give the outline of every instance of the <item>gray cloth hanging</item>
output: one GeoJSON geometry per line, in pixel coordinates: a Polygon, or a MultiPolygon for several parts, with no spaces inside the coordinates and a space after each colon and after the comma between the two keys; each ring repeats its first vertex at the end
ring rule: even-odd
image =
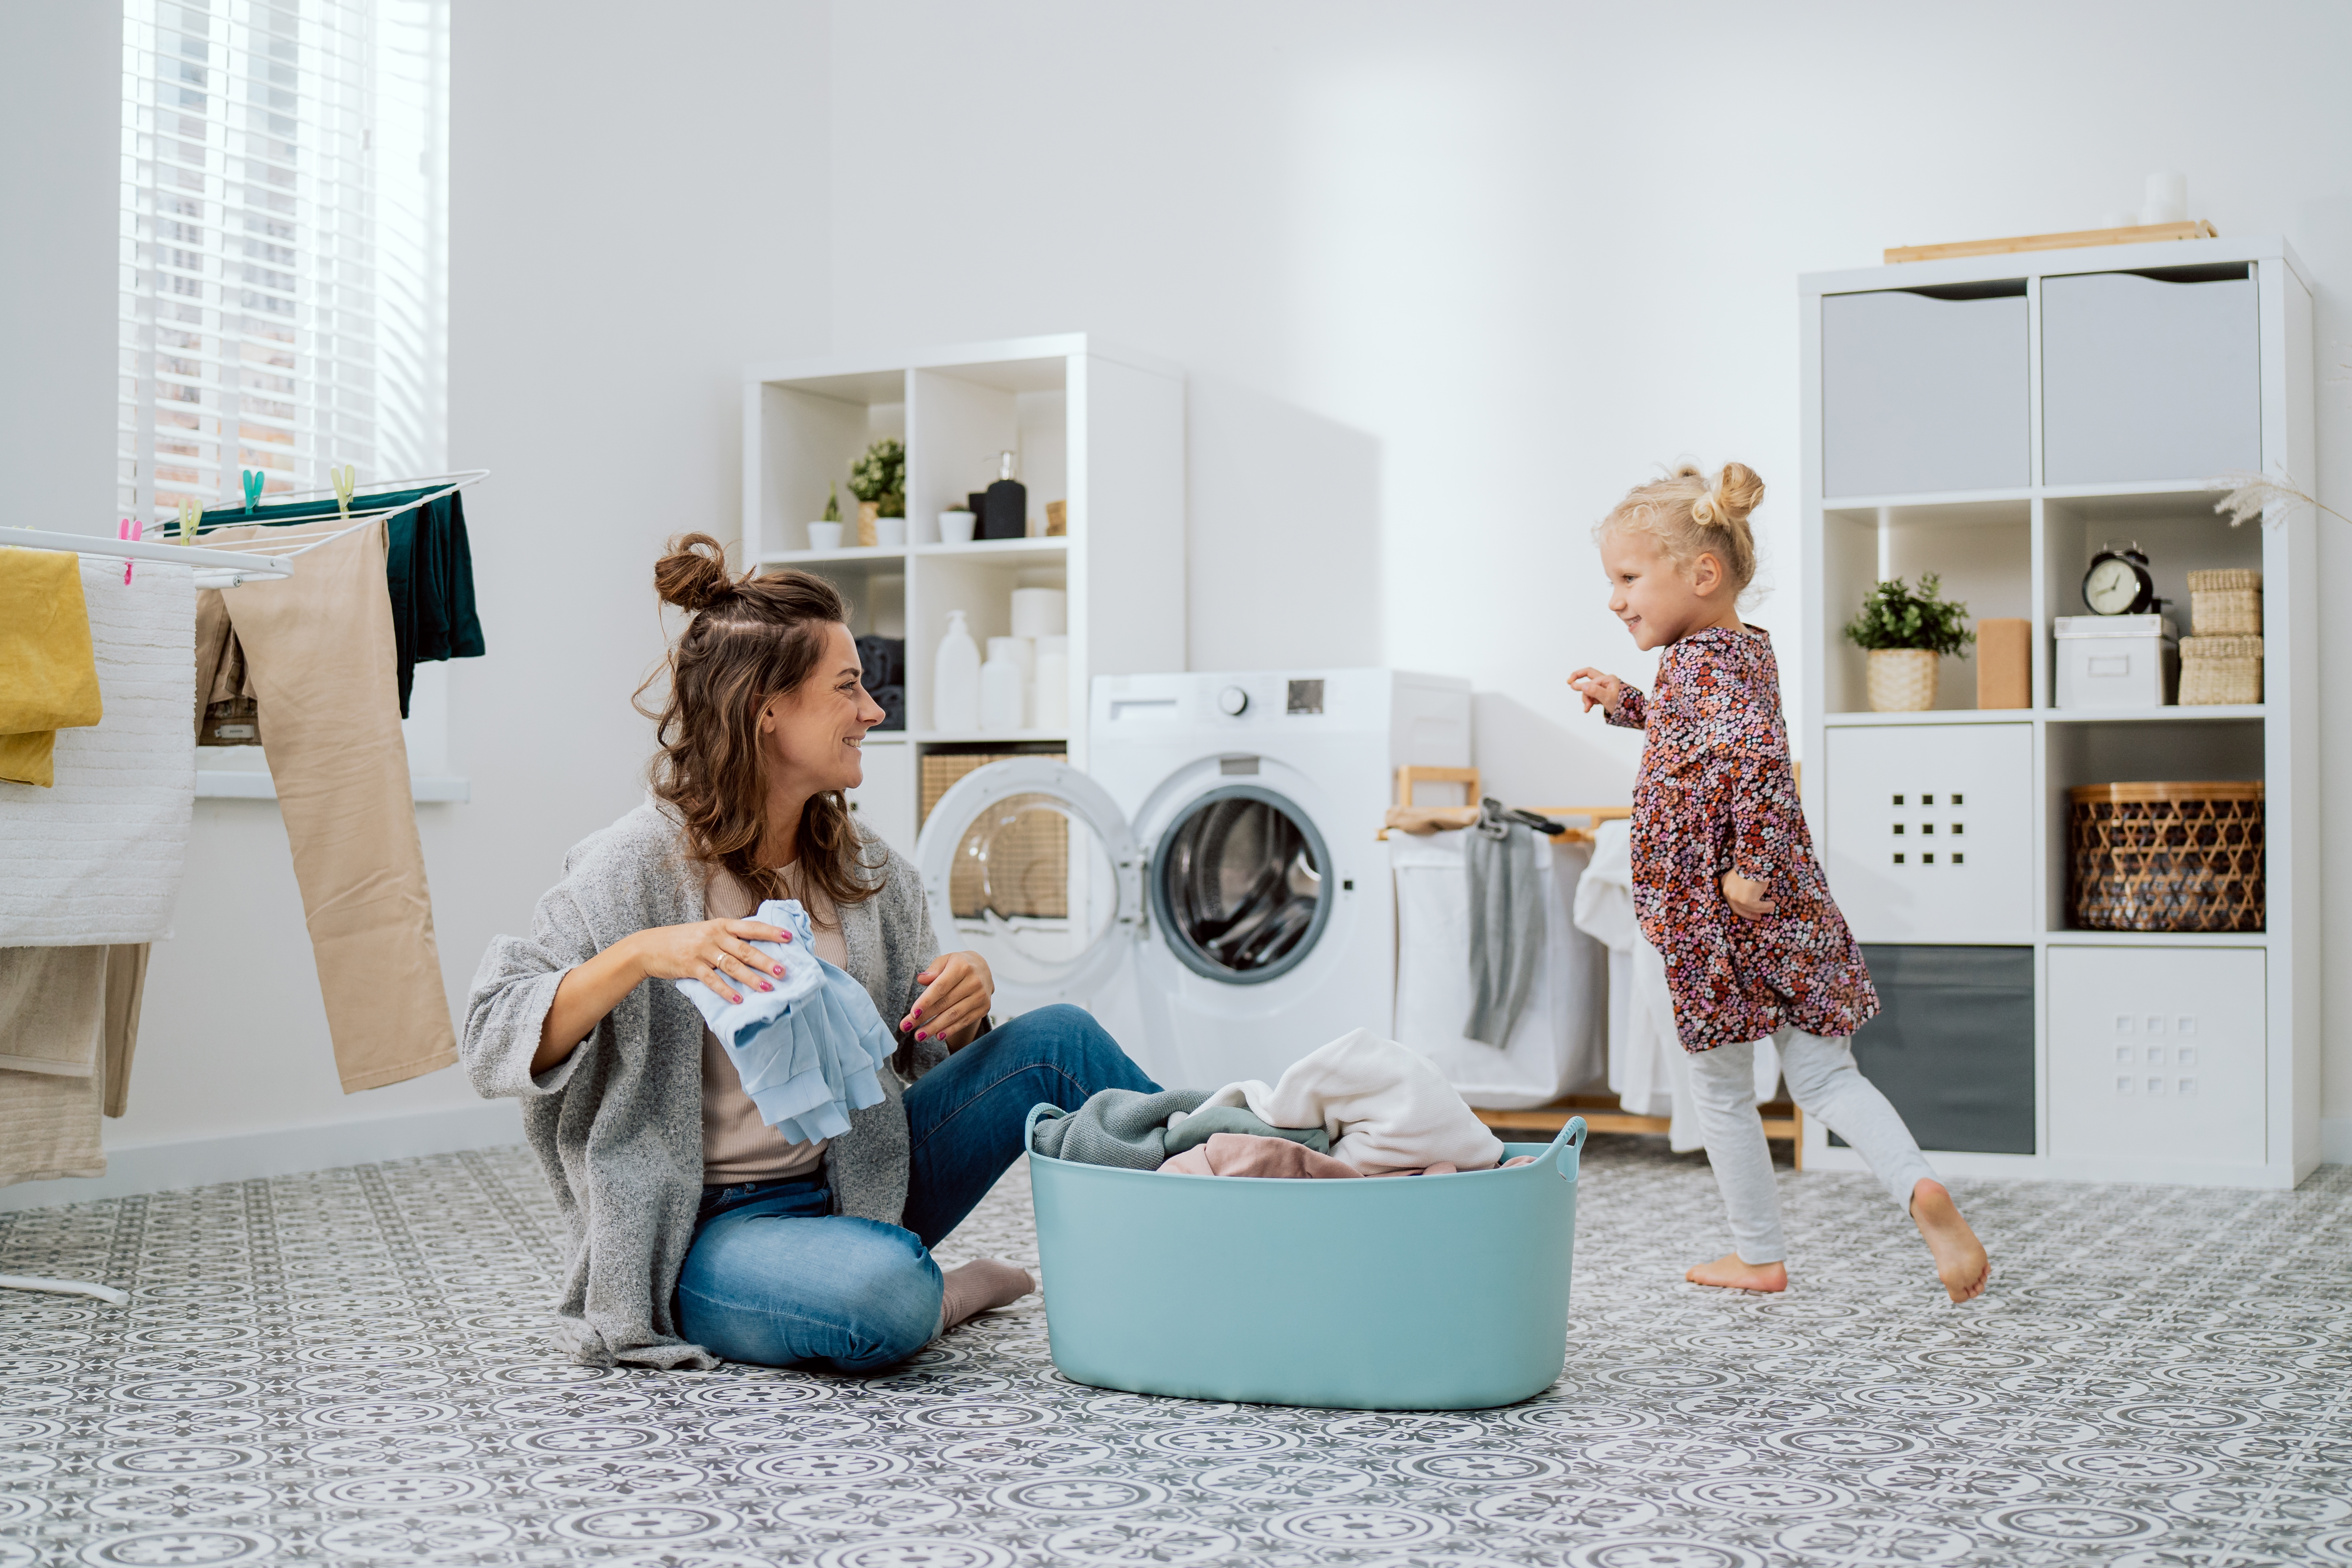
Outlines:
{"type": "Polygon", "coordinates": [[[1537,860],[1536,831],[1492,798],[1482,800],[1480,821],[1467,830],[1464,857],[1467,875],[1469,952],[1473,1004],[1463,1032],[1465,1037],[1500,1048],[1506,1045],[1526,1005],[1545,945],[1546,914],[1537,860]]]}

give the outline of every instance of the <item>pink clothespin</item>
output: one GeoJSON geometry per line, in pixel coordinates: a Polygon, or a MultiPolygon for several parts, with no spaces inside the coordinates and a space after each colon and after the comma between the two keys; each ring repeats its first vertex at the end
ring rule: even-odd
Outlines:
{"type": "MultiPolygon", "coordinates": [[[[120,523],[118,532],[118,541],[140,542],[143,534],[143,522],[129,519],[122,519],[120,523]]],[[[133,565],[126,560],[123,581],[126,585],[131,584],[133,565]]]]}

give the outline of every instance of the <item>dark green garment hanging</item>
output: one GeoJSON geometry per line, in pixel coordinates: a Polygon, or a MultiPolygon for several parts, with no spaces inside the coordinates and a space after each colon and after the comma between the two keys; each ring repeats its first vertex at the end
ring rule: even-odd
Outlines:
{"type": "MultiPolygon", "coordinates": [[[[481,657],[486,649],[477,610],[461,493],[454,492],[392,517],[387,525],[387,588],[394,615],[398,693],[402,716],[408,716],[415,662],[481,657]]],[[[236,506],[205,512],[199,530],[244,525],[285,526],[337,515],[340,504],[331,499],[260,506],[248,512],[236,506]]],[[[431,487],[355,497],[354,504],[369,510],[404,504],[433,492],[431,487]]]]}

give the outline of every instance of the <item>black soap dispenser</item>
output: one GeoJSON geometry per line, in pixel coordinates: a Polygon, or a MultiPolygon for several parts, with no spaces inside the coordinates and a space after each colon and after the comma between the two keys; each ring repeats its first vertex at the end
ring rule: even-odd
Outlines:
{"type": "Polygon", "coordinates": [[[1000,477],[987,488],[980,524],[980,537],[988,540],[1015,539],[1026,537],[1026,487],[1014,478],[1015,454],[1005,450],[1000,458],[1000,477]]]}

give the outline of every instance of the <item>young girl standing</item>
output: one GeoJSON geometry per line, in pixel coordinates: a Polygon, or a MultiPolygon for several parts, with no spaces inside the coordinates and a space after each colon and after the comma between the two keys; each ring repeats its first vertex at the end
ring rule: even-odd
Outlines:
{"type": "Polygon", "coordinates": [[[1731,462],[1711,479],[1692,465],[1629,492],[1595,531],[1617,614],[1642,649],[1665,647],[1650,697],[1597,668],[1577,669],[1569,684],[1613,724],[1646,731],[1631,824],[1634,901],[1643,935],[1664,957],[1680,1040],[1692,1056],[1691,1083],[1699,1125],[1730,1219],[1735,1252],[1687,1271],[1695,1283],[1765,1291],[1786,1289],[1785,1247],[1770,1157],[1754,1100],[1754,1042],[1774,1038],[1792,1098],[1858,1151],[1920,1230],[1952,1301],[1980,1295],[1990,1274],[1986,1253],[1887,1100],[1856,1070],[1848,1038],[1880,1008],[1859,949],[1831,897],[1798,802],[1769,635],[1740,619],[1736,602],[1753,577],[1757,555],[1748,519],[1765,487],[1751,468],[1731,462]]]}

